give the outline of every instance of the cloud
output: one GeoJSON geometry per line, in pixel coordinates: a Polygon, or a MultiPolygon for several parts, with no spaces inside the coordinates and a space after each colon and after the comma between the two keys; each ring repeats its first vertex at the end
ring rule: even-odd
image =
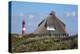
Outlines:
{"type": "Polygon", "coordinates": [[[30,23],[28,23],[28,26],[36,26],[34,24],[30,23]]]}
{"type": "Polygon", "coordinates": [[[35,18],[35,15],[31,15],[33,14],[29,15],[30,20],[31,19],[35,18]]]}
{"type": "Polygon", "coordinates": [[[72,16],[76,16],[76,12],[72,12],[72,16]]]}
{"type": "Polygon", "coordinates": [[[66,12],[66,17],[69,17],[71,14],[72,13],[66,12]]]}
{"type": "Polygon", "coordinates": [[[24,14],[22,13],[18,14],[21,16],[24,16],[24,14]]]}
{"type": "Polygon", "coordinates": [[[73,12],[66,12],[65,15],[67,17],[75,17],[76,16],[76,12],[72,11],[73,12]]]}

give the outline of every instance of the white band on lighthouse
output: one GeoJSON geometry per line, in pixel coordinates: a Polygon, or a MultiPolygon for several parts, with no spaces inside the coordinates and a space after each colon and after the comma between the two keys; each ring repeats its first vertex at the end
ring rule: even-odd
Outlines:
{"type": "Polygon", "coordinates": [[[24,31],[27,29],[24,27],[21,29],[24,31]]]}

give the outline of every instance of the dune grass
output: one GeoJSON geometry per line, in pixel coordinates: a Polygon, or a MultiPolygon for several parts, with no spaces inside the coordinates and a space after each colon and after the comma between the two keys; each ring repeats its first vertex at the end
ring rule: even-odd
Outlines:
{"type": "Polygon", "coordinates": [[[71,37],[67,39],[63,39],[65,40],[61,39],[55,38],[49,36],[35,37],[30,37],[28,38],[27,34],[26,36],[22,36],[21,38],[13,36],[11,36],[12,39],[11,40],[12,44],[11,42],[12,46],[12,50],[11,48],[12,52],[31,52],[40,51],[44,51],[57,50],[71,49],[77,49],[78,48],[77,37],[71,37]]]}

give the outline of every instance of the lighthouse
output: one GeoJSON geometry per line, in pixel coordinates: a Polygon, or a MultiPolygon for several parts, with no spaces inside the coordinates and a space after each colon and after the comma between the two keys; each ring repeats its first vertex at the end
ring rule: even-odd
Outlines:
{"type": "Polygon", "coordinates": [[[26,32],[25,21],[24,19],[22,22],[22,35],[25,35],[26,32]]]}

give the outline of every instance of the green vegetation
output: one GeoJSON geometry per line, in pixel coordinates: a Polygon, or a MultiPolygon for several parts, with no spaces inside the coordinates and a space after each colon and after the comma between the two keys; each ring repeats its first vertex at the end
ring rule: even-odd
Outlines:
{"type": "Polygon", "coordinates": [[[78,40],[77,42],[77,36],[70,37],[66,39],[62,39],[54,38],[49,36],[45,36],[37,37],[39,36],[33,37],[29,37],[29,35],[26,35],[21,37],[17,36],[17,37],[13,35],[11,36],[11,40],[12,44],[11,42],[12,46],[12,50],[11,48],[12,52],[26,52],[39,51],[45,51],[49,50],[47,51],[52,50],[58,50],[71,49],[77,49],[78,47],[78,42],[77,44],[78,40]]]}

